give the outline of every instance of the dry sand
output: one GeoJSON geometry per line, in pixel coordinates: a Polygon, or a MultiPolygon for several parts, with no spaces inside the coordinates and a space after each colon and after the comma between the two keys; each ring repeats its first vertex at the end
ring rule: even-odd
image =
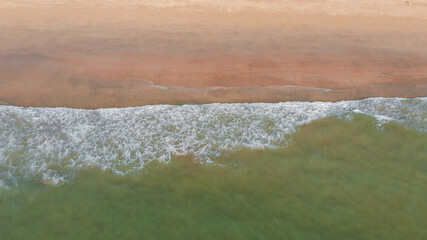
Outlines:
{"type": "Polygon", "coordinates": [[[387,97],[414,97],[427,96],[427,0],[412,1],[411,7],[400,0],[353,1],[347,0],[300,0],[276,1],[234,0],[224,1],[190,0],[174,1],[156,0],[135,1],[93,0],[16,0],[0,2],[0,104],[28,106],[61,106],[85,108],[116,107],[164,103],[174,104],[218,102],[268,102],[292,100],[310,100],[332,101],[380,96],[387,97]]]}

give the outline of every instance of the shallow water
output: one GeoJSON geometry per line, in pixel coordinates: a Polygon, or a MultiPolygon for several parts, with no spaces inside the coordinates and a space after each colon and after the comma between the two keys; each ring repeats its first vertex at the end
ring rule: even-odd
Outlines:
{"type": "Polygon", "coordinates": [[[373,98],[358,101],[326,102],[296,102],[274,103],[228,104],[184,105],[180,106],[166,105],[159,105],[125,108],[89,110],[62,108],[29,108],[5,106],[0,107],[0,182],[3,186],[17,184],[23,180],[32,180],[54,185],[59,185],[72,179],[77,172],[91,167],[95,167],[122,175],[143,169],[146,164],[153,161],[169,162],[173,155],[193,155],[197,160],[210,162],[224,151],[235,151],[243,148],[262,149],[274,149],[286,147],[288,140],[285,135],[292,133],[301,125],[330,116],[335,116],[350,119],[354,113],[361,113],[373,116],[378,120],[378,126],[387,121],[397,121],[407,126],[423,131],[427,131],[427,98],[406,99],[400,98],[373,98]]]}
{"type": "Polygon", "coordinates": [[[306,102],[188,105],[179,106],[161,105],[129,108],[88,110],[57,108],[0,107],[0,239],[329,239],[426,239],[427,187],[427,98],[408,99],[398,98],[374,98],[356,101],[329,102],[306,102]]]}
{"type": "MultiPolygon", "coordinates": [[[[236,151],[224,151],[217,157],[211,158],[212,164],[201,163],[197,156],[173,156],[170,161],[152,161],[124,175],[115,173],[114,168],[104,169],[100,166],[86,166],[61,186],[41,183],[37,176],[19,180],[18,184],[0,190],[0,239],[221,239],[421,239],[426,239],[427,191],[427,133],[407,127],[395,121],[379,124],[376,118],[357,113],[338,117],[327,117],[299,127],[289,138],[285,148],[266,150],[247,148],[236,151]]],[[[246,128],[252,134],[263,131],[256,128],[246,128]]],[[[58,166],[57,172],[67,173],[58,166]]]]}

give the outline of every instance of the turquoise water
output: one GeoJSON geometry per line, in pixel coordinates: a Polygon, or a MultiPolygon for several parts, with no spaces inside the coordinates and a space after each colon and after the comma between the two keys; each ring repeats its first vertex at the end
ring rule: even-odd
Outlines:
{"type": "Polygon", "coordinates": [[[0,239],[344,239],[427,239],[425,227],[427,188],[427,99],[376,98],[356,101],[346,101],[334,103],[316,102],[187,105],[179,106],[160,105],[118,109],[85,110],[61,108],[38,108],[0,107],[0,239]]]}

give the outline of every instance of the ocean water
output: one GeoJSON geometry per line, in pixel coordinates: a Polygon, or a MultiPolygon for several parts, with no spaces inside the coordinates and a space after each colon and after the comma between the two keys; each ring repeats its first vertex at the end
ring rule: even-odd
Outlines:
{"type": "Polygon", "coordinates": [[[0,239],[213,239],[408,239],[415,240],[427,239],[427,204],[427,98],[406,99],[402,98],[372,98],[358,101],[326,102],[306,102],[186,105],[179,106],[161,105],[114,109],[85,110],[62,108],[46,108],[0,107],[0,239]]]}
{"type": "Polygon", "coordinates": [[[396,121],[421,131],[427,131],[427,98],[406,99],[402,98],[372,98],[359,101],[321,102],[248,103],[189,105],[176,106],[172,105],[157,105],[136,107],[89,110],[62,108],[30,108],[7,106],[0,106],[0,181],[2,185],[16,184],[20,181],[30,179],[48,184],[59,185],[72,179],[76,172],[91,167],[97,167],[122,175],[143,169],[146,164],[153,161],[169,162],[173,155],[193,155],[200,161],[209,162],[214,158],[220,156],[223,151],[233,151],[245,148],[260,149],[273,149],[286,147],[288,140],[286,136],[296,130],[300,126],[322,118],[333,116],[349,119],[356,113],[371,115],[378,120],[378,126],[385,122],[396,121]]]}

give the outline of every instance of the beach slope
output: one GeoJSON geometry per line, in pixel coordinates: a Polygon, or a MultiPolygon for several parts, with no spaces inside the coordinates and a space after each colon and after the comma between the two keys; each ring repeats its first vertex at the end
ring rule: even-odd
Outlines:
{"type": "Polygon", "coordinates": [[[0,104],[5,105],[90,108],[135,106],[150,104],[171,104],[225,102],[273,102],[294,100],[311,101],[332,101],[373,97],[427,97],[427,0],[413,1],[411,5],[399,0],[393,1],[307,0],[275,1],[234,0],[224,1],[190,0],[175,1],[155,0],[135,1],[86,1],[21,0],[10,2],[0,2],[0,104]]]}

